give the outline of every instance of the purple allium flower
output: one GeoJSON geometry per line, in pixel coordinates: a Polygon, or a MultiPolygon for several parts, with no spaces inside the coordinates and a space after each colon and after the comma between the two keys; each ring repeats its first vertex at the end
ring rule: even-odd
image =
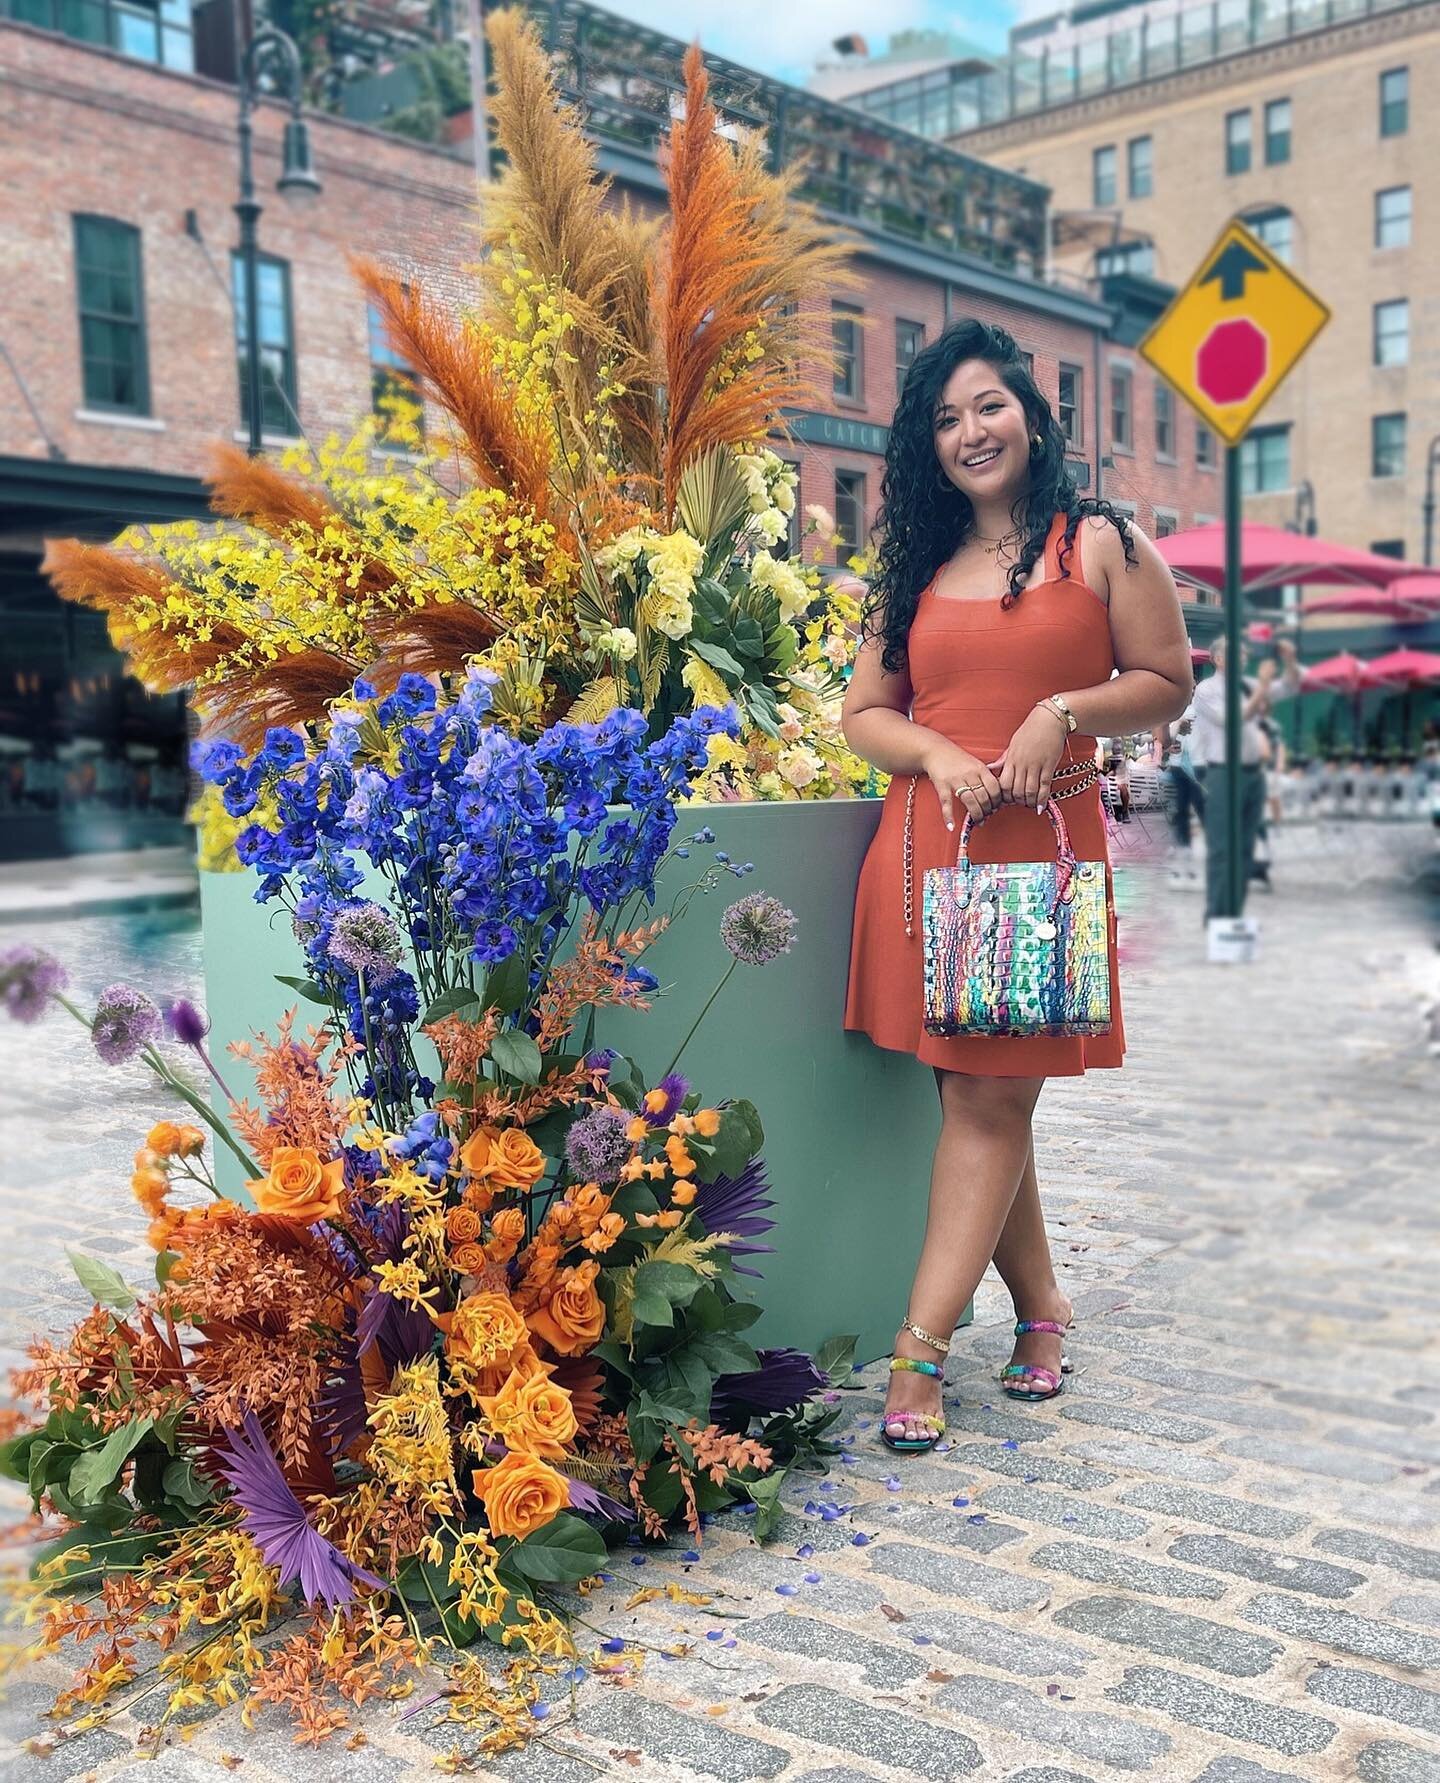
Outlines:
{"type": "Polygon", "coordinates": [[[788,953],[797,927],[797,920],[793,913],[769,893],[757,892],[738,900],[726,910],[721,920],[720,933],[725,946],[736,959],[751,965],[765,965],[782,953],[788,953]]]}
{"type": "Polygon", "coordinates": [[[667,1126],[681,1107],[689,1090],[688,1079],[676,1072],[670,1072],[642,1098],[640,1114],[653,1129],[667,1126]]]}
{"type": "Polygon", "coordinates": [[[335,917],[331,930],[329,952],[332,959],[358,974],[363,973],[370,986],[380,986],[394,978],[399,970],[404,944],[399,928],[388,912],[379,905],[372,902],[356,904],[342,911],[335,917]]]}
{"type": "Polygon", "coordinates": [[[192,1048],[198,1048],[210,1030],[210,1022],[205,1012],[189,1000],[181,998],[170,1004],[165,1013],[165,1019],[170,1032],[177,1041],[192,1048]]]}
{"type": "Polygon", "coordinates": [[[630,1155],[630,1144],[625,1135],[627,1119],[620,1111],[603,1105],[573,1124],[566,1139],[566,1157],[572,1173],[583,1180],[606,1184],[618,1181],[621,1168],[630,1155]]]}
{"type": "Polygon", "coordinates": [[[152,1044],[162,1036],[164,1024],[160,1010],[150,997],[135,987],[116,982],[102,992],[97,1006],[92,1029],[92,1038],[96,1051],[105,1063],[113,1065],[123,1064],[134,1058],[146,1045],[152,1044]]]}
{"type": "Polygon", "coordinates": [[[352,1562],[310,1525],[304,1509],[288,1485],[253,1411],[246,1411],[243,1430],[227,1430],[228,1452],[217,1450],[216,1463],[243,1512],[245,1525],[267,1564],[277,1568],[281,1587],[298,1579],[306,1605],[322,1601],[331,1609],[353,1602],[356,1582],[384,1590],[385,1582],[352,1562]]]}
{"type": "Polygon", "coordinates": [[[12,1019],[28,1024],[36,1022],[44,1014],[52,993],[63,988],[69,976],[58,960],[44,950],[23,943],[0,951],[0,1001],[12,1019]]]}

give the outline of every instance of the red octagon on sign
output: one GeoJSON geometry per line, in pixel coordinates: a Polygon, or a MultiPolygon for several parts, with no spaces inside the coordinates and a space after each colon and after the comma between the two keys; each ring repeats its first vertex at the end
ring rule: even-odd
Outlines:
{"type": "Polygon", "coordinates": [[[1196,385],[1213,403],[1226,405],[1247,401],[1265,378],[1268,364],[1268,339],[1257,324],[1247,318],[1236,318],[1216,323],[1197,351],[1196,385]]]}

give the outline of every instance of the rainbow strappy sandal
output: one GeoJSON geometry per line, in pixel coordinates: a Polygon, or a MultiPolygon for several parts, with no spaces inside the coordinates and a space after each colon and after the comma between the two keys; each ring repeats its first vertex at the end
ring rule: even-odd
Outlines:
{"type": "MultiPolygon", "coordinates": [[[[880,1436],[886,1446],[898,1452],[919,1453],[931,1450],[944,1434],[947,1421],[941,1416],[910,1411],[881,1415],[880,1436]],[[925,1437],[909,1438],[893,1438],[886,1428],[887,1422],[899,1422],[924,1423],[931,1433],[925,1437]]],[[[943,1366],[938,1363],[892,1355],[889,1372],[908,1371],[920,1372],[943,1381],[943,1366]]]]}
{"type": "MultiPolygon", "coordinates": [[[[1062,1355],[1060,1375],[1040,1365],[1012,1363],[1000,1370],[1001,1389],[1012,1399],[1027,1402],[1042,1402],[1057,1396],[1063,1388],[1063,1375],[1073,1371],[1069,1357],[1062,1355]],[[1009,1380],[1033,1379],[1046,1383],[1047,1390],[1043,1392],[1023,1391],[1006,1384],[1009,1380]]],[[[1035,1332],[1066,1336],[1069,1327],[1050,1320],[1017,1321],[1014,1334],[1017,1338],[1035,1332]]]]}

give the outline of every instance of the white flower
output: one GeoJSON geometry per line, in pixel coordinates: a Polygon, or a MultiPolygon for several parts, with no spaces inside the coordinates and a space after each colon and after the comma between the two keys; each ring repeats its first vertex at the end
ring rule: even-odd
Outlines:
{"type": "Polygon", "coordinates": [[[788,524],[786,515],[777,508],[768,507],[758,517],[755,522],[755,528],[767,546],[774,546],[787,536],[788,524]]]}
{"type": "Polygon", "coordinates": [[[694,615],[692,605],[687,595],[673,593],[660,586],[653,586],[641,606],[647,623],[676,642],[687,636],[693,628],[694,615]]]}
{"type": "Polygon", "coordinates": [[[635,563],[654,536],[643,528],[635,527],[621,534],[594,553],[601,566],[611,570],[629,568],[635,563]]]}
{"type": "Polygon", "coordinates": [[[821,504],[808,504],[804,510],[806,519],[823,535],[828,536],[835,534],[835,521],[829,512],[821,504]]]}
{"type": "Polygon", "coordinates": [[[791,476],[779,479],[771,489],[770,498],[778,510],[787,517],[794,513],[795,505],[795,491],[797,479],[791,476]]]}
{"type": "Polygon", "coordinates": [[[782,702],[778,707],[780,740],[790,743],[798,742],[803,735],[803,727],[800,715],[790,703],[782,702]]]}
{"type": "Polygon", "coordinates": [[[831,631],[821,648],[821,653],[829,663],[837,669],[844,667],[849,658],[849,646],[844,633],[831,631]]]}
{"type": "Polygon", "coordinates": [[[779,799],[783,792],[783,784],[778,774],[773,771],[766,771],[757,776],[755,783],[756,790],[764,799],[779,799]]]}
{"type": "Polygon", "coordinates": [[[637,654],[638,644],[635,632],[628,627],[616,626],[601,632],[595,637],[592,647],[597,654],[605,654],[624,662],[631,662],[637,654]]]}
{"type": "Polygon", "coordinates": [[[781,776],[798,791],[813,783],[823,769],[823,763],[815,752],[803,746],[796,746],[788,750],[781,756],[778,767],[781,776]]]}
{"type": "Polygon", "coordinates": [[[748,492],[752,513],[762,513],[769,505],[769,496],[763,459],[757,455],[740,453],[736,455],[736,463],[748,492]]]}
{"type": "Polygon", "coordinates": [[[788,622],[804,612],[811,599],[811,591],[800,574],[787,561],[777,561],[763,550],[756,553],[750,564],[751,579],[755,585],[774,593],[779,603],[782,619],[788,622]]]}

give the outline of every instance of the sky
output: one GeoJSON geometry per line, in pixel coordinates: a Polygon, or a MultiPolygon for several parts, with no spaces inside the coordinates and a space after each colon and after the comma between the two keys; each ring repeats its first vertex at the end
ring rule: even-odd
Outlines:
{"type": "Polygon", "coordinates": [[[924,26],[951,30],[987,47],[1003,49],[1009,25],[1019,17],[1060,9],[1055,0],[1043,5],[1034,0],[975,0],[961,6],[944,0],[598,0],[607,9],[679,38],[699,37],[704,48],[772,76],[803,86],[818,59],[838,36],[855,33],[865,37],[873,53],[883,50],[892,31],[924,26]]]}

